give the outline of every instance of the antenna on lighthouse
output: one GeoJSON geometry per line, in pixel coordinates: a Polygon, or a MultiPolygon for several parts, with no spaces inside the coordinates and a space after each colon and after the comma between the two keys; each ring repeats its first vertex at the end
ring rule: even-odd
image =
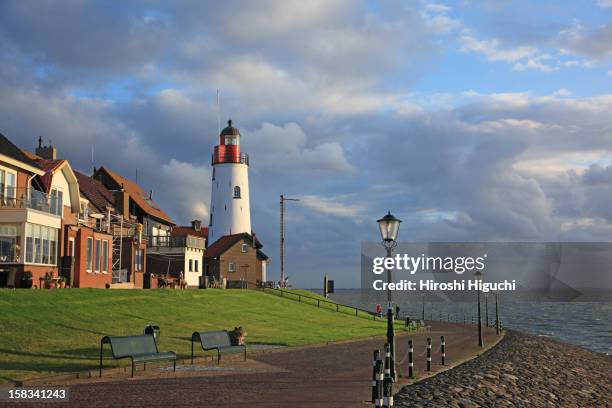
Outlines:
{"type": "Polygon", "coordinates": [[[218,130],[218,134],[222,133],[221,132],[220,125],[220,91],[221,90],[217,89],[216,94],[217,113],[218,130]]]}
{"type": "Polygon", "coordinates": [[[287,198],[281,194],[280,197],[280,281],[279,283],[281,287],[286,287],[286,279],[284,265],[284,258],[285,232],[285,201],[300,201],[299,199],[287,198]]]}

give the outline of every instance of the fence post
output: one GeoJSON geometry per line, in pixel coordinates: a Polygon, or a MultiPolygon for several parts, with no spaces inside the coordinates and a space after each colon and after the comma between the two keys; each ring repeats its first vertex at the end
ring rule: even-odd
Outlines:
{"type": "Polygon", "coordinates": [[[386,353],[385,361],[385,365],[383,387],[384,391],[383,396],[383,407],[389,408],[393,407],[393,380],[391,376],[391,358],[390,345],[386,343],[385,348],[385,355],[386,353]]]}
{"type": "Polygon", "coordinates": [[[431,370],[431,339],[429,336],[427,339],[427,371],[430,372],[431,370]]]}
{"type": "Polygon", "coordinates": [[[409,339],[408,344],[408,377],[410,378],[414,378],[414,373],[413,352],[413,341],[409,339]]]}
{"type": "Polygon", "coordinates": [[[445,363],[445,336],[442,335],[441,338],[441,363],[444,367],[445,363]]]}
{"type": "Polygon", "coordinates": [[[376,370],[376,379],[377,383],[376,392],[376,398],[374,402],[376,408],[382,407],[383,401],[383,392],[384,370],[384,361],[380,357],[377,361],[376,370]]]}
{"type": "Polygon", "coordinates": [[[410,322],[410,318],[408,317],[406,317],[405,322],[405,327],[409,327],[410,322]]]}
{"type": "Polygon", "coordinates": [[[373,355],[373,364],[372,387],[372,396],[371,401],[374,405],[377,401],[378,397],[378,388],[381,383],[379,385],[379,376],[378,376],[380,357],[380,350],[374,350],[373,355]]]}

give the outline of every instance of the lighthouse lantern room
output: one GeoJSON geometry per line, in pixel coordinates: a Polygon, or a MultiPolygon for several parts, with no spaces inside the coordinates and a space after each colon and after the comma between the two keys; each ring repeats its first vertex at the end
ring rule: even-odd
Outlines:
{"type": "Polygon", "coordinates": [[[219,136],[219,144],[215,146],[212,161],[213,166],[209,232],[208,242],[212,244],[222,236],[243,233],[251,234],[250,204],[248,175],[249,159],[247,154],[240,152],[240,131],[232,125],[232,121],[228,120],[228,126],[223,129],[219,136]]]}

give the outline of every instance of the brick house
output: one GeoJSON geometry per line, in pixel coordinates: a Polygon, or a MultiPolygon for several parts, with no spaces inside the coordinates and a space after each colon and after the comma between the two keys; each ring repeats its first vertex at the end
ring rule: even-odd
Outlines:
{"type": "Polygon", "coordinates": [[[57,248],[61,225],[61,216],[57,213],[55,203],[52,211],[49,201],[49,197],[41,191],[32,188],[32,180],[38,176],[42,176],[46,173],[31,159],[9,140],[4,135],[0,134],[0,287],[20,287],[23,271],[32,272],[34,282],[47,273],[58,273],[57,258],[57,248]],[[40,236],[40,230],[45,230],[47,253],[43,261],[43,251],[39,251],[36,256],[30,256],[27,260],[25,255],[26,249],[30,251],[34,248],[35,243],[33,239],[36,234],[36,242],[42,250],[42,242],[40,236]],[[33,225],[38,232],[34,234],[33,225]],[[40,252],[40,260],[36,260],[40,252]]]}
{"type": "Polygon", "coordinates": [[[262,245],[252,234],[242,233],[240,234],[228,235],[221,237],[206,249],[204,257],[204,273],[208,281],[214,281],[222,287],[231,288],[243,287],[248,288],[255,288],[267,280],[267,266],[270,259],[261,251],[262,245]]]}
{"type": "Polygon", "coordinates": [[[62,208],[58,263],[60,276],[71,286],[77,288],[103,288],[111,283],[112,237],[99,221],[101,217],[94,217],[92,212],[88,211],[88,200],[81,195],[79,181],[67,160],[58,159],[56,149],[52,146],[43,146],[41,138],[34,154],[24,151],[30,158],[34,160],[45,173],[43,176],[38,176],[33,180],[49,197],[57,199],[57,206],[62,208]]]}
{"type": "Polygon", "coordinates": [[[146,243],[139,238],[140,225],[122,219],[123,215],[118,215],[115,208],[116,196],[99,181],[76,171],[83,205],[82,210],[87,213],[88,218],[95,221],[94,227],[99,230],[107,232],[111,237],[111,251],[112,275],[111,286],[143,288],[142,275],[145,266],[144,262],[146,250],[146,243]]]}
{"type": "Polygon", "coordinates": [[[69,285],[76,287],[103,287],[110,282],[110,236],[96,227],[96,223],[81,212],[82,204],[77,178],[67,160],[57,159],[57,150],[51,146],[43,146],[41,137],[35,154],[20,149],[2,135],[0,141],[0,180],[3,198],[0,207],[0,239],[2,250],[7,256],[0,254],[0,263],[4,272],[0,278],[0,286],[23,286],[22,277],[25,271],[31,273],[33,286],[42,286],[47,276],[55,283],[62,279],[69,285]]]}
{"type": "Polygon", "coordinates": [[[175,224],[171,217],[163,211],[160,207],[152,198],[152,192],[147,193],[136,183],[105,167],[102,167],[94,172],[93,178],[101,183],[114,196],[114,207],[117,215],[122,216],[125,221],[139,226],[139,230],[135,233],[134,237],[124,237],[122,247],[127,248],[124,257],[122,250],[121,268],[128,271],[128,281],[133,283],[136,288],[151,287],[151,280],[154,275],[163,273],[165,269],[159,270],[155,260],[159,254],[153,254],[150,247],[156,247],[159,243],[170,238],[172,228],[175,224]]]}

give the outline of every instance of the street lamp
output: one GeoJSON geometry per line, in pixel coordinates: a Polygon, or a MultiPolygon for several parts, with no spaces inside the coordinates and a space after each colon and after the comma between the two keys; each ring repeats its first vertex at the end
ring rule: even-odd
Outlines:
{"type": "MultiPolygon", "coordinates": [[[[388,259],[392,257],[392,251],[397,245],[397,237],[401,221],[393,216],[390,212],[377,221],[380,229],[382,239],[382,243],[386,250],[388,259]]],[[[388,303],[387,314],[387,342],[390,346],[391,362],[390,374],[393,379],[396,379],[395,361],[394,314],[392,300],[392,296],[389,287],[387,287],[387,299],[388,303]]],[[[387,270],[387,282],[392,283],[392,271],[389,267],[387,270]]]]}
{"type": "MultiPolygon", "coordinates": [[[[478,284],[477,296],[478,304],[478,343],[479,347],[483,347],[484,346],[483,335],[482,326],[481,313],[480,292],[480,284],[478,284]]],[[[481,280],[480,279],[483,275],[481,271],[477,271],[474,274],[474,278],[475,276],[477,280],[481,280]]]]}
{"type": "Polygon", "coordinates": [[[422,300],[422,320],[425,321],[425,293],[423,293],[421,294],[422,300]]]}

